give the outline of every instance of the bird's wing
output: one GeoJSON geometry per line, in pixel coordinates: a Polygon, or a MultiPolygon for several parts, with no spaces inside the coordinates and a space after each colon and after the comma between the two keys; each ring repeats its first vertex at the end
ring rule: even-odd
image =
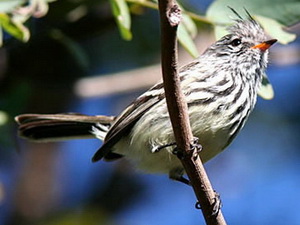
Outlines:
{"type": "Polygon", "coordinates": [[[145,94],[136,99],[131,105],[129,105],[117,119],[108,132],[106,136],[103,144],[93,157],[92,161],[95,162],[103,158],[103,157],[111,159],[113,158],[112,155],[111,148],[124,136],[128,135],[130,131],[134,125],[144,114],[148,109],[152,107],[159,102],[165,97],[162,82],[153,87],[149,90],[147,95],[145,94]]]}

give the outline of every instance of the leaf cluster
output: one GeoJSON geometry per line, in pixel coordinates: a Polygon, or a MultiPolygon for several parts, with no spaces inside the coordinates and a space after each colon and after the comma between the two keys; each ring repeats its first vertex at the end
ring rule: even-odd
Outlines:
{"type": "MultiPolygon", "coordinates": [[[[193,57],[197,57],[199,54],[193,40],[197,35],[199,25],[209,25],[213,26],[217,38],[227,33],[225,28],[233,22],[232,12],[227,8],[230,6],[240,13],[244,13],[246,8],[250,12],[255,19],[259,21],[269,35],[278,39],[281,44],[286,44],[292,41],[296,38],[295,34],[288,33],[284,28],[299,22],[300,18],[300,2],[296,0],[288,0],[284,1],[278,0],[255,0],[251,1],[243,0],[215,0],[208,8],[205,15],[199,15],[181,6],[182,12],[182,19],[178,31],[178,39],[180,43],[193,57]]],[[[0,0],[0,24],[1,28],[0,35],[0,45],[2,45],[3,36],[2,29],[14,37],[25,42],[30,38],[30,32],[25,22],[32,17],[43,17],[48,11],[49,7],[49,3],[56,0],[0,0]]],[[[112,12],[120,32],[122,38],[128,41],[132,39],[133,35],[131,31],[131,18],[132,14],[140,14],[144,8],[150,8],[158,11],[157,0],[109,0],[112,12]]]]}

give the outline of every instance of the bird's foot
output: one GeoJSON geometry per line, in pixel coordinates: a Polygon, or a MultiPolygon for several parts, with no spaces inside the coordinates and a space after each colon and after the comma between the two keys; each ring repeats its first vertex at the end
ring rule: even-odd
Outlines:
{"type": "MultiPolygon", "coordinates": [[[[220,211],[220,210],[222,207],[222,202],[220,196],[220,194],[214,190],[215,194],[214,201],[211,207],[212,207],[212,212],[211,216],[217,216],[220,211]]],[[[195,205],[196,210],[197,209],[201,209],[201,206],[199,202],[198,201],[195,205]]]]}
{"type": "MultiPolygon", "coordinates": [[[[195,136],[190,144],[190,148],[189,151],[192,152],[192,156],[193,158],[197,158],[202,150],[202,146],[203,145],[199,144],[199,138],[196,137],[195,136]]],[[[189,154],[184,153],[183,151],[178,149],[178,147],[175,147],[173,150],[173,154],[177,156],[179,159],[183,159],[189,154]]]]}
{"type": "Polygon", "coordinates": [[[157,153],[161,151],[162,149],[176,145],[176,142],[173,142],[171,143],[163,145],[160,145],[153,147],[151,151],[153,152],[151,153],[157,153]]]}

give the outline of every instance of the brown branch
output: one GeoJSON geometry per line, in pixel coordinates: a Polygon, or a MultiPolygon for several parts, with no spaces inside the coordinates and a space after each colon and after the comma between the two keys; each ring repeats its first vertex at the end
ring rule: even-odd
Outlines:
{"type": "Polygon", "coordinates": [[[177,28],[180,22],[181,14],[180,10],[175,0],[159,0],[159,6],[161,25],[161,39],[162,69],[166,99],[178,150],[181,151],[184,156],[181,160],[187,174],[191,182],[199,203],[200,203],[203,215],[207,224],[222,225],[226,224],[226,223],[220,209],[217,213],[213,212],[217,197],[213,189],[207,176],[202,163],[200,157],[195,157],[191,148],[193,144],[193,135],[189,124],[188,110],[184,95],[180,88],[180,82],[177,70],[177,40],[176,36],[177,28]]]}

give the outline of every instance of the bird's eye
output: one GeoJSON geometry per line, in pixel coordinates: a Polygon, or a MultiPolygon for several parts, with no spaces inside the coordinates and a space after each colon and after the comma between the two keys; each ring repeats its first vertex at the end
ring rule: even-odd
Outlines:
{"type": "Polygon", "coordinates": [[[230,44],[231,45],[234,47],[235,47],[241,44],[241,42],[242,44],[241,39],[235,39],[231,41],[230,44]]]}

